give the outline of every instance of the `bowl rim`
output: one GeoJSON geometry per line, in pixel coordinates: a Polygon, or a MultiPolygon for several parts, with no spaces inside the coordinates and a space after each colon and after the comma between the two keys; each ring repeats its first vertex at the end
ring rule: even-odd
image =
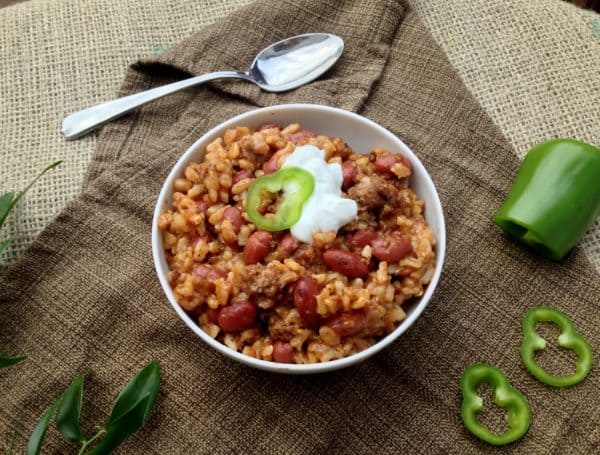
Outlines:
{"type": "Polygon", "coordinates": [[[215,126],[205,133],[190,146],[185,151],[178,159],[163,182],[155,207],[152,222],[152,253],[155,269],[162,288],[173,309],[191,330],[211,347],[228,357],[255,368],[271,372],[293,374],[311,374],[331,371],[347,367],[363,361],[388,346],[407,330],[420,316],[428,304],[439,282],[445,258],[446,240],[446,231],[444,215],[438,192],[428,172],[417,156],[401,139],[385,128],[371,120],[358,114],[338,108],[324,105],[298,103],[296,104],[283,104],[254,109],[235,116],[215,126]],[[315,364],[286,364],[254,358],[233,350],[210,336],[195,323],[176,302],[173,292],[166,278],[166,270],[163,270],[161,260],[165,258],[162,246],[162,237],[158,228],[158,218],[165,208],[163,201],[172,195],[172,182],[175,177],[181,175],[186,164],[199,152],[198,147],[210,138],[221,135],[229,128],[242,125],[256,115],[277,113],[296,110],[302,110],[326,112],[363,122],[397,144],[401,152],[409,156],[414,167],[419,169],[424,184],[430,189],[433,199],[433,208],[431,203],[427,205],[437,214],[439,221],[436,250],[436,265],[433,278],[411,312],[396,328],[367,349],[343,358],[315,364]]]}

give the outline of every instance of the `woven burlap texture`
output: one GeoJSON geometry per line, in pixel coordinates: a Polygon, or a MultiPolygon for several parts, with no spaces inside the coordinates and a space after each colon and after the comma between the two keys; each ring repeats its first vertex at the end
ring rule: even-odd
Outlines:
{"type": "Polygon", "coordinates": [[[249,0],[208,0],[185,2],[174,0],[124,1],[116,0],[81,1],[77,0],[33,0],[0,10],[0,127],[0,193],[23,188],[47,164],[59,159],[65,162],[30,191],[8,220],[0,238],[13,237],[13,243],[0,259],[0,269],[20,255],[33,239],[80,190],[84,174],[97,141],[97,133],[73,142],[66,142],[59,133],[60,121],[66,114],[115,97],[127,66],[141,57],[159,53],[206,25],[245,4],[249,0]]]}
{"type": "MultiPolygon", "coordinates": [[[[65,142],[58,132],[61,118],[68,113],[114,97],[126,65],[141,56],[161,52],[175,42],[249,1],[245,0],[180,2],[173,0],[123,1],[31,0],[23,4],[0,10],[0,67],[13,76],[0,78],[0,192],[24,187],[37,171],[53,160],[62,159],[64,164],[44,180],[18,208],[1,235],[12,237],[15,241],[1,259],[0,267],[13,262],[57,213],[79,192],[84,173],[96,143],[96,134],[75,142],[65,142]]],[[[569,136],[600,145],[600,89],[600,16],[556,0],[487,2],[483,0],[410,0],[411,4],[447,55],[469,88],[512,144],[516,153],[521,157],[532,144],[552,136],[569,136]]],[[[594,264],[600,269],[600,222],[584,238],[583,245],[594,264]]]]}
{"type": "MultiPolygon", "coordinates": [[[[13,237],[14,243],[0,258],[0,269],[20,255],[32,240],[80,189],[83,176],[96,142],[96,134],[74,142],[65,142],[58,132],[60,121],[65,114],[114,97],[126,65],[142,56],[160,52],[204,25],[245,4],[250,0],[202,0],[191,2],[168,0],[128,1],[31,0],[23,4],[0,10],[0,66],[3,74],[14,76],[0,78],[0,192],[22,188],[46,164],[59,158],[66,162],[44,180],[18,208],[1,235],[13,237]]],[[[532,144],[552,136],[572,136],[600,146],[600,89],[600,16],[557,0],[491,2],[483,0],[409,0],[411,4],[447,55],[471,91],[513,145],[515,152],[521,157],[532,144]]],[[[600,269],[600,222],[584,238],[583,244],[593,263],[600,269]]]]}
{"type": "MultiPolygon", "coordinates": [[[[579,9],[566,2],[553,0],[512,0],[497,2],[481,0],[443,0],[427,1],[413,0],[412,4],[465,83],[511,143],[519,157],[523,157],[529,148],[538,142],[553,137],[573,137],[600,146],[600,15],[592,11],[579,9]]],[[[600,270],[600,219],[583,238],[582,245],[593,264],[600,270]]]]}
{"type": "MultiPolygon", "coordinates": [[[[470,362],[485,361],[503,368],[514,385],[526,393],[535,417],[525,439],[505,449],[508,453],[593,453],[600,438],[600,417],[595,403],[600,380],[597,365],[585,381],[570,390],[555,391],[527,375],[519,360],[520,323],[526,309],[540,303],[559,307],[569,314],[594,347],[600,345],[598,302],[600,298],[599,277],[579,250],[561,265],[543,260],[507,240],[489,220],[502,200],[519,163],[510,145],[466,89],[415,13],[396,0],[338,2],[269,0],[259,2],[198,33],[160,57],[161,66],[146,61],[128,70],[123,92],[138,91],[179,79],[182,71],[201,73],[221,65],[248,64],[257,50],[283,35],[310,31],[315,23],[343,37],[347,44],[345,55],[327,77],[284,95],[266,94],[243,82],[222,83],[168,97],[108,126],[102,133],[83,192],[50,225],[0,283],[0,345],[29,354],[29,360],[0,374],[0,434],[8,433],[18,419],[16,441],[21,448],[40,414],[78,372],[89,371],[83,422],[87,433],[106,416],[115,391],[152,356],[160,359],[164,378],[155,412],[139,434],[127,441],[120,453],[478,453],[487,447],[466,432],[459,417],[461,372],[470,362]],[[277,376],[249,369],[215,353],[186,328],[169,306],[155,276],[148,237],[155,197],[165,176],[183,151],[204,131],[234,114],[278,101],[287,102],[315,102],[358,111],[402,137],[425,163],[438,187],[446,215],[449,243],[442,281],[425,313],[393,346],[353,369],[312,377],[277,376]]],[[[52,431],[47,453],[70,453],[73,446],[59,440],[52,431]]],[[[548,368],[565,372],[570,357],[556,354],[546,359],[548,368]]]]}

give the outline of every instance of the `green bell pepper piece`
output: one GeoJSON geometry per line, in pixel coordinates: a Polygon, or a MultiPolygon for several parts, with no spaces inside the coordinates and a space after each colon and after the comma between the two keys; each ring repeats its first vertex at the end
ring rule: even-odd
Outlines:
{"type": "Polygon", "coordinates": [[[530,150],[523,160],[508,196],[498,211],[493,217],[493,221],[507,234],[553,260],[560,260],[576,245],[587,229],[600,214],[600,149],[588,144],[571,139],[556,139],[538,144],[530,150]]]}
{"type": "Polygon", "coordinates": [[[520,349],[521,358],[528,372],[541,382],[556,387],[567,387],[581,382],[590,372],[592,365],[592,349],[585,339],[578,333],[570,319],[557,309],[545,306],[539,306],[530,309],[526,314],[523,323],[523,331],[524,337],[520,349]],[[536,325],[540,322],[551,322],[557,325],[561,331],[557,341],[559,346],[573,350],[578,357],[575,373],[563,376],[556,376],[548,373],[534,360],[535,351],[541,350],[546,347],[546,341],[536,333],[536,325]]]}
{"type": "Polygon", "coordinates": [[[461,412],[462,419],[467,429],[480,439],[493,445],[504,445],[515,441],[522,437],[528,430],[530,421],[530,408],[527,401],[520,391],[512,386],[502,371],[493,365],[485,364],[472,364],[464,370],[460,384],[463,397],[461,412]],[[476,388],[482,381],[492,385],[493,391],[494,403],[498,406],[507,410],[506,419],[510,428],[502,435],[496,435],[478,421],[477,414],[483,409],[483,400],[477,393],[476,388]]]}
{"type": "Polygon", "coordinates": [[[259,228],[269,231],[277,231],[290,228],[300,219],[303,206],[314,190],[314,177],[308,172],[298,167],[289,166],[282,168],[274,174],[255,179],[249,187],[246,202],[246,211],[250,220],[259,228]],[[284,198],[274,214],[262,214],[258,211],[264,193],[276,193],[280,191],[284,191],[284,198]]]}

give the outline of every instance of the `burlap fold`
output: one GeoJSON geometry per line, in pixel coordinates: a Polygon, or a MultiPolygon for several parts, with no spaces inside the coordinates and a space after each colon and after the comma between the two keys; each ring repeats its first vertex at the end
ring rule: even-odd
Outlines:
{"type": "MultiPolygon", "coordinates": [[[[600,382],[594,370],[582,385],[557,392],[526,375],[519,360],[520,322],[527,308],[540,303],[563,308],[594,347],[600,343],[598,308],[600,293],[598,277],[578,250],[561,265],[541,260],[506,240],[489,220],[506,192],[518,163],[505,139],[467,91],[420,21],[405,3],[387,0],[333,2],[268,0],[254,3],[195,35],[157,59],[140,62],[129,70],[121,93],[138,91],[211,69],[248,65],[257,51],[270,42],[296,33],[328,31],[343,36],[347,48],[339,64],[319,81],[284,95],[266,94],[243,82],[219,83],[170,96],[104,128],[82,194],[62,212],[0,283],[0,346],[31,355],[29,361],[0,373],[0,435],[5,435],[17,422],[17,446],[21,448],[41,413],[78,373],[88,370],[83,427],[89,433],[108,413],[113,396],[134,372],[153,356],[162,362],[163,383],[155,411],[141,432],[126,442],[121,453],[474,453],[488,448],[465,431],[459,418],[459,379],[463,368],[479,360],[499,365],[530,400],[534,418],[528,435],[504,450],[525,453],[594,453],[600,439],[600,416],[594,401],[600,382]],[[449,244],[443,278],[431,304],[414,326],[386,351],[358,366],[331,374],[308,377],[276,376],[243,367],[210,350],[182,323],[168,305],[155,276],[150,251],[151,214],[161,183],[180,154],[207,129],[234,115],[257,106],[290,102],[313,102],[356,110],[401,136],[423,160],[438,187],[447,218],[449,244]]],[[[47,453],[71,453],[72,447],[51,433],[47,453]]],[[[545,364],[559,372],[570,366],[566,355],[548,357],[545,364]]]]}

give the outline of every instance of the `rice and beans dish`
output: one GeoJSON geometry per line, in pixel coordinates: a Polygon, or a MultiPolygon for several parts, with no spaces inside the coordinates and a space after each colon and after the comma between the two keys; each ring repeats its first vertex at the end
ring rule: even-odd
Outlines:
{"type": "Polygon", "coordinates": [[[377,148],[366,154],[355,153],[341,138],[318,135],[295,124],[284,126],[266,124],[255,130],[243,126],[231,129],[207,146],[204,161],[191,163],[175,181],[172,207],[161,214],[158,221],[169,268],[168,279],[178,303],[206,333],[234,350],[255,358],[284,363],[317,363],[342,358],[367,348],[392,331],[406,316],[405,311],[411,300],[421,296],[434,274],[436,240],[424,218],[424,203],[408,184],[412,168],[408,158],[377,148]]]}

